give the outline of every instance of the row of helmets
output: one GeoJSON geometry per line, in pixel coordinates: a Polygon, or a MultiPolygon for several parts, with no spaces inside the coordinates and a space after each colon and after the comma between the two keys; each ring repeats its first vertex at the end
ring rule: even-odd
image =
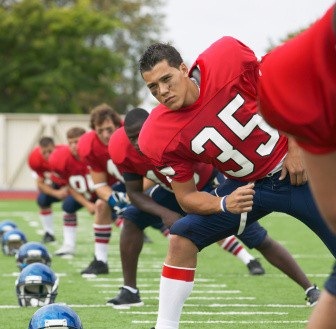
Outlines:
{"type": "Polygon", "coordinates": [[[77,314],[67,305],[60,303],[55,303],[58,289],[59,279],[51,268],[51,257],[47,249],[42,243],[36,242],[27,242],[26,237],[22,231],[18,229],[16,223],[9,220],[0,222],[0,237],[2,248],[4,255],[15,257],[17,265],[21,272],[15,282],[15,287],[19,305],[22,307],[31,306],[39,308],[33,315],[29,323],[28,329],[43,329],[59,327],[67,327],[73,329],[83,329],[82,324],[77,314]]]}

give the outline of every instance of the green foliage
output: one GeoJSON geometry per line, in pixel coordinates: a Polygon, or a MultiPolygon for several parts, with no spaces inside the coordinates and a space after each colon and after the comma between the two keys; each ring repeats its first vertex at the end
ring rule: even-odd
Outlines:
{"type": "MultiPolygon", "coordinates": [[[[303,329],[313,308],[305,306],[304,291],[296,284],[262,258],[260,259],[266,271],[266,275],[257,277],[248,275],[247,269],[241,261],[224,251],[215,244],[199,253],[194,289],[184,306],[180,325],[181,329],[197,329],[201,328],[216,329],[303,329]]],[[[95,279],[85,279],[80,276],[80,270],[87,266],[93,257],[93,245],[92,218],[84,209],[78,212],[78,228],[76,254],[73,259],[65,259],[53,256],[51,268],[61,277],[56,302],[65,302],[78,313],[85,329],[105,329],[109,328],[138,329],[148,329],[155,325],[156,316],[158,308],[158,293],[161,268],[167,249],[168,241],[156,230],[147,227],[146,231],[153,241],[153,244],[145,244],[140,257],[138,269],[138,286],[145,306],[128,310],[116,310],[105,305],[106,301],[116,295],[122,283],[122,276],[118,244],[120,229],[114,227],[109,247],[109,264],[110,274],[102,275],[95,279]]],[[[322,287],[334,260],[330,253],[318,238],[301,223],[285,215],[275,213],[260,221],[272,237],[281,243],[289,250],[306,273],[311,281],[322,287]]],[[[19,308],[15,293],[14,283],[18,274],[14,257],[5,256],[0,252],[1,279],[0,284],[0,328],[12,329],[27,328],[29,320],[36,308],[19,308]]],[[[34,200],[30,201],[0,201],[0,220],[12,219],[26,235],[29,241],[40,241],[41,237],[38,233],[40,226],[37,206],[34,200]]],[[[57,241],[46,246],[52,254],[62,243],[62,212],[60,202],[53,205],[57,241]]],[[[249,250],[254,256],[261,257],[257,251],[249,250]]]]}
{"type": "MultiPolygon", "coordinates": [[[[86,113],[95,105],[105,102],[115,105],[123,99],[123,106],[115,109],[120,112],[124,112],[126,106],[134,102],[129,99],[130,95],[139,93],[140,86],[132,84],[128,78],[128,52],[134,45],[145,40],[153,22],[147,14],[141,15],[143,3],[152,1],[119,1],[115,2],[94,0],[61,1],[47,0],[25,0],[17,2],[8,0],[0,3],[0,112],[57,113],[86,113]],[[122,48],[116,39],[121,32],[129,35],[122,48]],[[131,28],[138,32],[135,39],[131,28]],[[121,88],[125,81],[128,87],[121,88]],[[147,16],[147,20],[140,19],[147,16]],[[138,16],[138,20],[132,19],[138,16]],[[141,35],[141,40],[137,39],[141,35]]],[[[132,55],[137,56],[136,52],[132,55]]]]}

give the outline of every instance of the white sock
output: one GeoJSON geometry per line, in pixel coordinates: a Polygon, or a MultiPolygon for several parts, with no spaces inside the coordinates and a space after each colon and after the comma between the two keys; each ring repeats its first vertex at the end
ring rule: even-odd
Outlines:
{"type": "Polygon", "coordinates": [[[49,234],[54,235],[53,215],[53,214],[51,209],[41,209],[40,212],[40,218],[41,222],[44,232],[48,232],[49,234]]]}
{"type": "Polygon", "coordinates": [[[110,238],[112,234],[112,224],[106,224],[102,225],[98,224],[94,224],[93,227],[94,227],[95,243],[95,256],[97,260],[107,263],[108,257],[108,250],[110,238]]]}
{"type": "Polygon", "coordinates": [[[159,307],[157,320],[155,328],[158,329],[179,329],[179,321],[184,303],[192,291],[194,283],[193,279],[195,271],[195,269],[171,267],[165,264],[163,267],[160,283],[159,307]]]}
{"type": "Polygon", "coordinates": [[[244,247],[234,235],[231,236],[226,238],[225,238],[221,246],[224,250],[230,253],[234,256],[235,256],[239,259],[246,265],[252,260],[255,259],[244,247]]]}

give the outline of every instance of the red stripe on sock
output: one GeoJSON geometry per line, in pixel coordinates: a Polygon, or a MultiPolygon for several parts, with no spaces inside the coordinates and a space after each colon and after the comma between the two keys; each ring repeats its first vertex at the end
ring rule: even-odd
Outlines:
{"type": "Polygon", "coordinates": [[[239,245],[238,248],[236,248],[233,252],[234,255],[240,254],[239,253],[243,248],[243,246],[241,245],[239,245]]]}
{"type": "Polygon", "coordinates": [[[195,270],[191,269],[185,269],[175,268],[164,265],[162,271],[162,276],[172,279],[177,280],[183,281],[190,282],[194,281],[195,270]]]}
{"type": "Polygon", "coordinates": [[[48,215],[52,213],[52,210],[50,209],[41,209],[40,212],[41,215],[48,215]]]}

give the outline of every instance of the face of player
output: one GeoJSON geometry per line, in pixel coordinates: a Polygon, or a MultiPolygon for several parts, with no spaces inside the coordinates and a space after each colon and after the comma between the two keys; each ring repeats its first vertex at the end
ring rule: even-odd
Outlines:
{"type": "Polygon", "coordinates": [[[42,147],[41,148],[41,153],[44,159],[48,160],[48,159],[50,155],[53,151],[55,147],[53,144],[49,144],[48,146],[42,147]]]}
{"type": "Polygon", "coordinates": [[[159,102],[172,110],[176,110],[193,104],[197,99],[199,94],[198,87],[192,82],[188,76],[188,69],[183,62],[178,69],[170,66],[165,59],[154,66],[150,71],[146,71],[141,74],[148,88],[152,94],[159,102]]]}
{"type": "Polygon", "coordinates": [[[107,119],[100,125],[96,125],[95,130],[97,134],[98,137],[103,144],[108,145],[110,137],[116,129],[116,127],[111,119],[107,119]]]}
{"type": "Polygon", "coordinates": [[[67,139],[71,154],[75,157],[77,158],[78,157],[77,146],[78,142],[80,138],[80,136],[77,137],[71,138],[69,138],[67,139]]]}
{"type": "Polygon", "coordinates": [[[131,143],[134,147],[136,150],[140,152],[140,149],[138,145],[138,138],[140,131],[142,127],[142,123],[139,123],[139,122],[135,124],[124,129],[131,143]]]}

